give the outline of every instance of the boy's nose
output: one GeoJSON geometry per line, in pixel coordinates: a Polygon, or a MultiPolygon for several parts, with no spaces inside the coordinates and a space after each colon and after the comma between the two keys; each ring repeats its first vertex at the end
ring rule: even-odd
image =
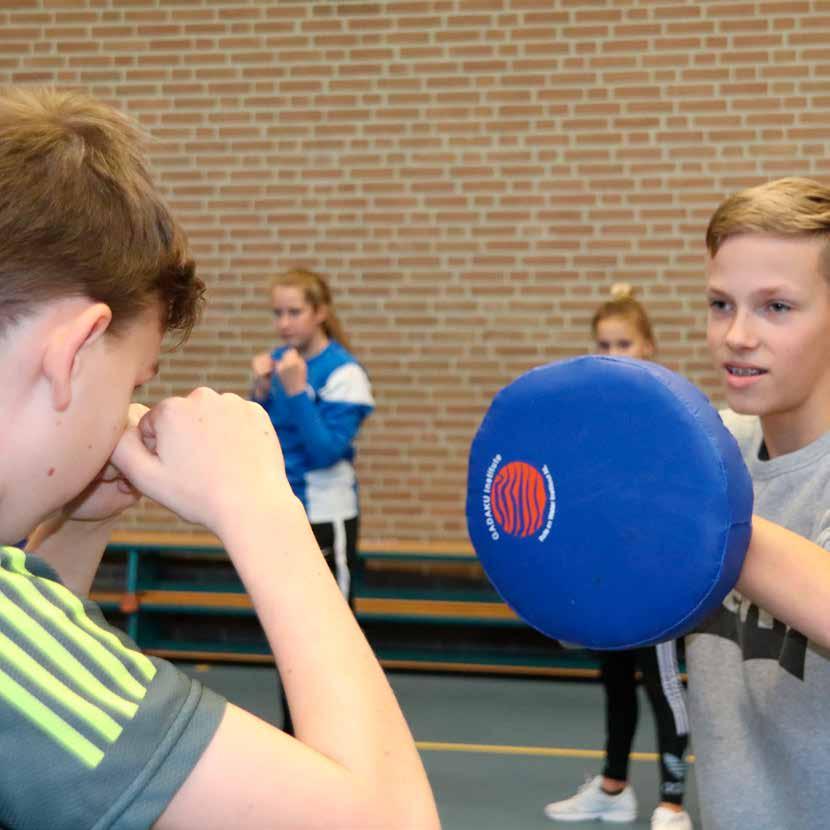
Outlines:
{"type": "Polygon", "coordinates": [[[728,328],[725,340],[728,347],[737,350],[751,349],[756,346],[758,341],[757,334],[748,314],[739,311],[735,314],[728,328]]]}

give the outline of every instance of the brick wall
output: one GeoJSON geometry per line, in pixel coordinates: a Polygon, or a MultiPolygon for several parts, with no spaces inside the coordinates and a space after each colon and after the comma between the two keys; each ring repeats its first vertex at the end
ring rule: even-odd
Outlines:
{"type": "MultiPolygon", "coordinates": [[[[827,178],[830,125],[830,4],[823,2],[724,2],[720,0],[452,0],[381,2],[221,2],[217,0],[0,0],[0,81],[81,86],[135,115],[155,135],[152,162],[165,191],[189,233],[211,296],[204,323],[186,347],[162,360],[162,377],[144,392],[147,402],[203,384],[244,393],[251,354],[273,344],[265,286],[269,273],[290,264],[310,265],[330,275],[345,328],[372,378],[379,407],[359,439],[365,537],[463,538],[466,449],[489,400],[501,385],[533,365],[587,350],[589,316],[614,280],[634,282],[653,313],[662,361],[717,394],[703,339],[703,232],[709,214],[726,193],[764,179],[793,174],[827,178]]],[[[150,505],[128,521],[165,528],[176,520],[150,505]]]]}

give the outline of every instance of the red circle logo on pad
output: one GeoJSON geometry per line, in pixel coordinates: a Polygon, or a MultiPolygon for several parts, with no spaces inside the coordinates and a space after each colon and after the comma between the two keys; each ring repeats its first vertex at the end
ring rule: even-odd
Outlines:
{"type": "Polygon", "coordinates": [[[534,467],[524,462],[509,462],[500,469],[493,480],[491,494],[492,515],[500,527],[509,535],[524,537],[534,534],[541,528],[545,520],[548,499],[542,474],[534,467]]]}

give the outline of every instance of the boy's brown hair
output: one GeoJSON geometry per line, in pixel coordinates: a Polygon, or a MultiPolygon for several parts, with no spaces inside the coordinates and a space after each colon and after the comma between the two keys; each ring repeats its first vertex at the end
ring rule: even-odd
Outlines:
{"type": "Polygon", "coordinates": [[[9,88],[0,90],[0,335],[15,321],[33,312],[44,301],[73,296],[83,296],[108,304],[114,316],[109,330],[114,333],[155,301],[162,302],[164,329],[180,332],[184,340],[199,315],[205,285],[197,278],[185,237],[152,182],[143,152],[144,136],[139,127],[125,115],[83,93],[42,88],[9,88]]]}
{"type": "MultiPolygon", "coordinates": [[[[706,233],[706,245],[710,256],[714,257],[724,242],[730,237],[745,233],[760,233],[786,237],[826,237],[830,243],[830,188],[808,178],[790,177],[772,181],[740,191],[728,197],[717,209],[711,218],[706,233]]],[[[830,281],[830,244],[822,252],[820,266],[825,277],[830,281]]]]}

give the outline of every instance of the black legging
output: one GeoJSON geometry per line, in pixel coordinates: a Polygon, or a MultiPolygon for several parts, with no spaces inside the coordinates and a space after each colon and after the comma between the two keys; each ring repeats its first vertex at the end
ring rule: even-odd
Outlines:
{"type": "MultiPolygon", "coordinates": [[[[357,552],[357,541],[359,525],[359,516],[351,519],[334,522],[315,523],[310,526],[330,568],[349,604],[353,609],[353,602],[357,570],[359,563],[357,552]]],[[[280,692],[284,716],[283,721],[283,731],[293,736],[293,723],[284,689],[280,683],[280,692]]]]}
{"type": "Polygon", "coordinates": [[[660,795],[662,801],[681,805],[685,791],[686,762],[684,756],[688,741],[689,725],[684,693],[678,671],[676,643],[672,641],[657,646],[627,651],[604,652],[600,654],[602,679],[606,695],[606,764],[602,774],[609,778],[627,782],[629,757],[638,717],[638,707],[635,672],[638,666],[655,716],[661,781],[660,795]]]}

